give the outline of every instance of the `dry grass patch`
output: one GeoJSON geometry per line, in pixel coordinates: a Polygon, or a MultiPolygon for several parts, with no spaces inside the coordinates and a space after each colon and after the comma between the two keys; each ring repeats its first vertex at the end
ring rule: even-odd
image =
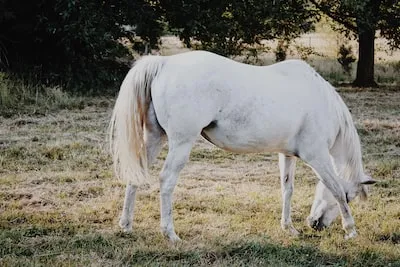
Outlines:
{"type": "MultiPolygon", "coordinates": [[[[364,203],[356,201],[351,204],[360,236],[353,240],[344,241],[339,219],[326,231],[316,232],[306,227],[305,220],[312,203],[316,181],[315,175],[302,163],[298,161],[292,209],[294,225],[302,232],[299,238],[290,237],[280,229],[281,200],[277,156],[266,154],[239,155],[218,149],[201,139],[196,144],[191,155],[191,160],[184,169],[175,192],[174,214],[177,232],[185,241],[173,247],[159,234],[159,184],[142,187],[138,193],[133,234],[120,233],[117,223],[123,200],[124,186],[113,178],[111,160],[105,148],[106,131],[112,106],[94,98],[84,109],[60,110],[44,116],[30,115],[11,116],[0,120],[0,266],[31,265],[62,266],[80,265],[99,266],[141,265],[150,266],[168,265],[185,266],[362,266],[399,266],[400,215],[399,110],[400,97],[398,91],[390,89],[360,91],[352,88],[339,88],[352,112],[363,144],[365,168],[380,182],[371,189],[370,201],[364,203]]],[[[151,172],[156,177],[166,155],[165,148],[151,172]]]]}

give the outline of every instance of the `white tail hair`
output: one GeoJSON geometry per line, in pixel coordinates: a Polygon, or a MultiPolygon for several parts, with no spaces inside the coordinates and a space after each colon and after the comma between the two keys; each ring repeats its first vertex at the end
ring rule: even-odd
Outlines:
{"type": "Polygon", "coordinates": [[[109,139],[111,152],[113,156],[114,169],[117,177],[123,181],[137,186],[147,182],[148,170],[146,145],[144,139],[144,125],[151,100],[151,86],[153,81],[162,68],[164,60],[162,56],[145,56],[134,64],[133,68],[129,71],[122,83],[118,97],[115,104],[109,126],[109,139]]]}

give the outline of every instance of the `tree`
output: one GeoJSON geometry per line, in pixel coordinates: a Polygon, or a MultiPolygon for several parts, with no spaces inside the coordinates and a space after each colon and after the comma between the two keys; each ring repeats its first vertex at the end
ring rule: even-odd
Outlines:
{"type": "Polygon", "coordinates": [[[379,29],[380,35],[388,39],[392,48],[400,48],[400,2],[396,0],[343,0],[339,1],[317,0],[310,1],[321,11],[336,22],[340,24],[346,31],[350,32],[358,39],[359,47],[356,80],[352,83],[356,86],[363,87],[377,86],[374,77],[374,44],[376,33],[379,29]]]}
{"type": "Polygon", "coordinates": [[[74,0],[0,0],[0,70],[36,78],[45,83],[63,85],[68,89],[97,93],[108,87],[113,87],[120,82],[129,67],[128,65],[121,64],[121,58],[129,57],[129,52],[120,42],[121,37],[130,37],[130,33],[124,30],[123,25],[134,25],[136,34],[140,35],[154,47],[163,29],[158,21],[161,14],[157,5],[152,1],[144,0],[130,1],[126,0],[106,1],[88,0],[84,1],[74,0]]]}
{"type": "Polygon", "coordinates": [[[302,0],[283,1],[275,0],[238,0],[230,1],[224,0],[220,1],[212,0],[194,0],[190,1],[178,0],[165,0],[160,2],[164,10],[166,18],[170,26],[177,29],[180,37],[189,48],[192,44],[192,41],[200,41],[202,49],[210,50],[225,55],[233,55],[240,54],[246,46],[259,43],[263,39],[293,39],[302,33],[311,30],[315,17],[316,13],[307,6],[308,1],[302,0]]]}

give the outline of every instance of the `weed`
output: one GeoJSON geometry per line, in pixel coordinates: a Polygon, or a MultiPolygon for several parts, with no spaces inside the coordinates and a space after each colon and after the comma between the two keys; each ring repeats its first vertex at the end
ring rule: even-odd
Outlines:
{"type": "Polygon", "coordinates": [[[0,73],[0,115],[4,117],[11,117],[21,113],[40,114],[46,113],[49,111],[61,109],[82,109],[86,106],[83,98],[75,97],[70,96],[59,87],[44,87],[40,85],[35,85],[27,84],[23,81],[12,79],[3,73],[0,73]]]}

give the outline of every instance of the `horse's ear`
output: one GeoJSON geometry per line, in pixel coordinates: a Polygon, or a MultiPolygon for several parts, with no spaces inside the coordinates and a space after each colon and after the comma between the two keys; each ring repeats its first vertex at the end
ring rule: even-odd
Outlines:
{"type": "Polygon", "coordinates": [[[360,182],[361,185],[360,198],[362,201],[366,201],[368,197],[368,189],[366,185],[376,184],[374,183],[378,182],[369,176],[368,175],[364,175],[363,179],[360,182]]]}
{"type": "Polygon", "coordinates": [[[359,195],[360,199],[360,200],[365,201],[367,200],[368,196],[368,189],[366,185],[361,185],[361,190],[359,195]]]}
{"type": "Polygon", "coordinates": [[[360,183],[360,184],[364,185],[368,185],[375,184],[377,181],[370,177],[371,176],[366,175],[365,174],[363,178],[360,183]]]}

